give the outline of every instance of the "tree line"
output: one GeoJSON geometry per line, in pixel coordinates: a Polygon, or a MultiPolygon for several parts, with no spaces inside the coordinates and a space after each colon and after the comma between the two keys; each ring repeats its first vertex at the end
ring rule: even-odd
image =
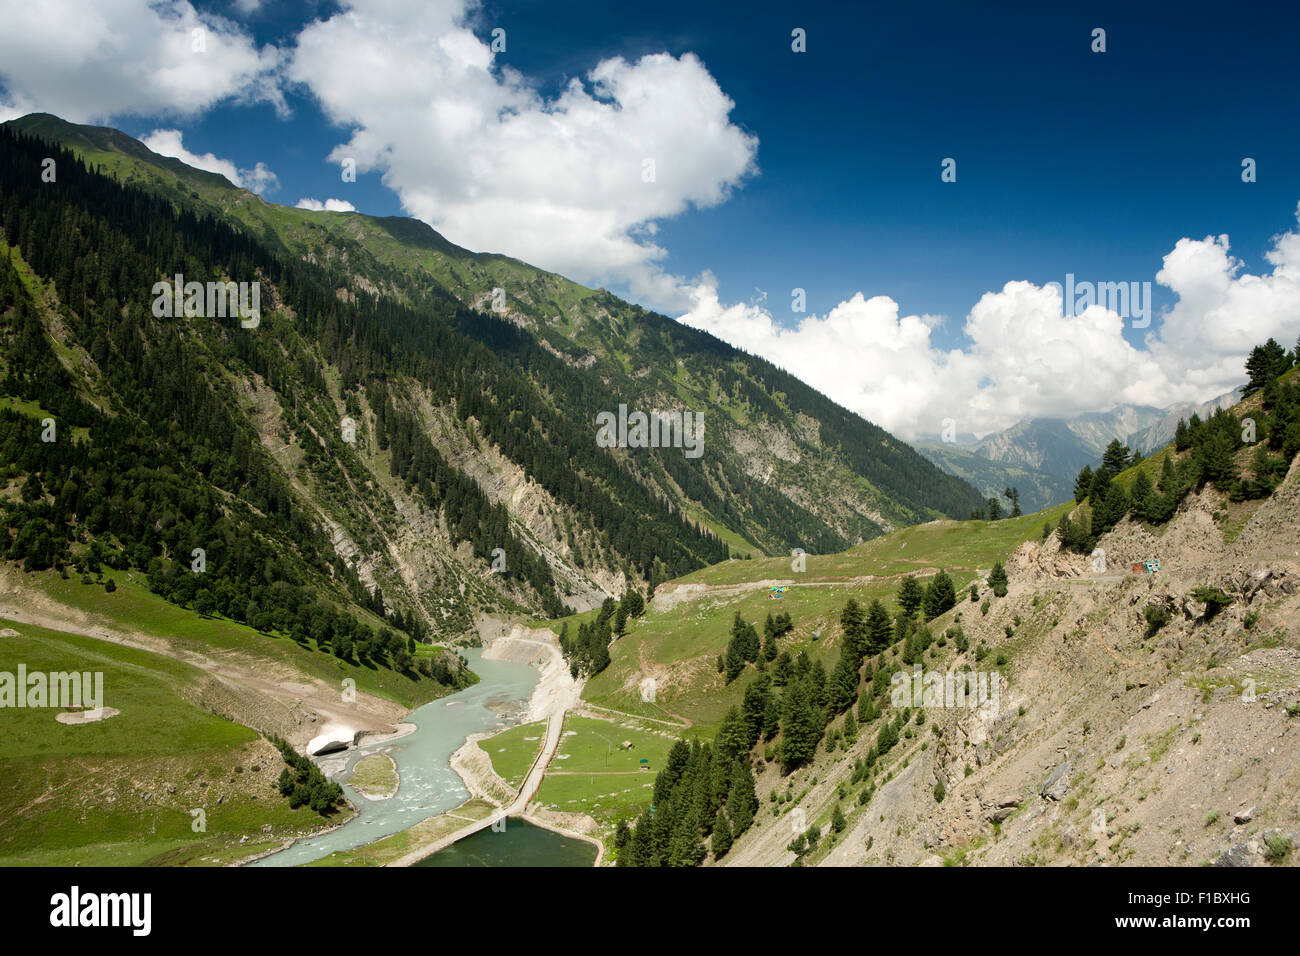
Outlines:
{"type": "Polygon", "coordinates": [[[1085,465],[1075,480],[1075,502],[1088,507],[1062,517],[1056,531],[1063,547],[1086,555],[1094,549],[1099,538],[1126,516],[1155,525],[1170,521],[1187,494],[1211,484],[1234,502],[1268,497],[1282,480],[1300,448],[1300,384],[1281,378],[1300,358],[1300,341],[1295,352],[1288,354],[1273,340],[1254,348],[1245,366],[1250,380],[1242,390],[1245,395],[1258,395],[1259,410],[1248,412],[1220,408],[1203,421],[1197,413],[1178,423],[1172,447],[1165,451],[1158,476],[1153,479],[1148,468],[1139,469],[1127,482],[1117,481],[1119,474],[1140,464],[1143,459],[1116,438],[1109,444],[1097,469],[1085,465]],[[1255,448],[1245,469],[1238,465],[1238,452],[1249,445],[1255,448]]]}
{"type": "MultiPolygon", "coordinates": [[[[758,643],[756,629],[736,613],[731,625],[727,652],[720,657],[725,674],[732,649],[757,672],[745,687],[742,703],[729,709],[711,742],[678,740],[655,780],[652,802],[634,821],[620,820],[614,840],[618,866],[692,866],[725,856],[733,844],[753,823],[756,810],[754,766],[757,746],[764,743],[786,777],[812,760],[819,747],[847,749],[889,709],[890,673],[881,655],[897,646],[904,664],[918,662],[936,640],[927,623],[956,605],[952,578],[941,570],[924,584],[909,575],[899,584],[897,614],[892,618],[882,601],[873,600],[864,608],[855,598],[847,601],[838,619],[843,638],[836,666],[828,675],[820,657],[778,646],[776,640],[794,630],[788,615],[769,616],[764,631],[772,640],[758,643]]],[[[871,746],[855,764],[854,785],[873,776],[880,762],[906,733],[911,710],[905,707],[880,725],[871,746]]],[[[818,838],[809,831],[797,837],[790,847],[801,857],[812,851],[818,838]]],[[[959,650],[966,650],[959,628],[951,628],[937,642],[959,637],[959,650]]]]}
{"type": "Polygon", "coordinates": [[[633,587],[626,590],[621,600],[617,602],[607,597],[592,622],[580,622],[575,636],[570,637],[568,620],[562,623],[559,638],[559,644],[575,679],[581,674],[591,677],[603,671],[611,662],[609,650],[611,642],[626,635],[630,622],[644,614],[647,604],[639,590],[633,587]]]}

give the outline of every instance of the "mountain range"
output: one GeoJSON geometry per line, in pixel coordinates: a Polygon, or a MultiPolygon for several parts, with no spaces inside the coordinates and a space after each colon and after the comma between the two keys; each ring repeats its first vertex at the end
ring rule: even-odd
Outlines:
{"type": "Polygon", "coordinates": [[[1202,403],[1178,403],[1162,408],[1138,405],[1121,405],[1110,411],[1089,413],[1070,418],[1039,418],[1027,420],[1003,430],[977,439],[974,435],[958,435],[953,443],[930,439],[916,442],[917,450],[946,471],[966,479],[988,496],[1000,496],[1006,487],[1018,488],[1023,510],[1032,511],[1068,500],[1073,494],[1074,478],[1084,466],[1097,466],[1107,445],[1116,439],[1144,456],[1172,442],[1178,422],[1195,414],[1204,420],[1217,409],[1231,407],[1241,396],[1235,390],[1202,403]]]}
{"type": "MultiPolygon", "coordinates": [[[[464,632],[481,612],[577,610],[733,555],[834,552],[907,524],[967,515],[982,498],[973,486],[940,470],[909,446],[766,362],[660,315],[509,257],[463,250],[418,220],[278,207],[210,172],[159,155],[120,131],[33,114],[3,124],[5,249],[34,324],[11,328],[2,354],[11,370],[18,341],[48,345],[49,373],[67,384],[6,381],[9,407],[45,417],[58,404],[91,441],[111,426],[142,447],[139,466],[179,474],[174,505],[186,530],[223,527],[233,543],[278,536],[275,554],[299,556],[293,579],[307,589],[326,580],[337,598],[384,610],[390,623],[441,633],[464,632]],[[597,447],[596,421],[624,406],[635,412],[693,412],[704,420],[704,454],[698,460],[673,447],[597,447]],[[157,312],[155,286],[180,274],[185,281],[257,283],[263,308],[258,322],[157,312]],[[227,471],[213,462],[229,454],[239,466],[227,471]],[[179,428],[192,447],[170,444],[179,428]]],[[[76,512],[51,526],[37,563],[75,559],[94,542],[116,561],[173,575],[191,550],[139,517],[133,526],[100,531],[76,512]]],[[[269,580],[244,566],[225,580],[242,602],[263,605],[269,580]]],[[[39,492],[55,496],[70,476],[34,465],[39,492]]],[[[192,602],[195,590],[179,584],[173,600],[192,602]]],[[[126,507],[131,488],[108,498],[126,507]]]]}

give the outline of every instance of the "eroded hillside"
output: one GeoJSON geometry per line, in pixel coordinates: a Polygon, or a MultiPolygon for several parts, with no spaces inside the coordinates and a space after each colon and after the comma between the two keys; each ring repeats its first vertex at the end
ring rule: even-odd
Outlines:
{"type": "MultiPolygon", "coordinates": [[[[855,779],[854,769],[876,737],[870,726],[847,752],[820,753],[812,764],[783,779],[774,764],[759,764],[758,790],[762,807],[754,826],[725,857],[725,865],[783,865],[797,858],[788,847],[802,824],[827,832],[837,802],[848,823],[802,862],[826,865],[938,864],[1259,864],[1280,858],[1300,830],[1300,647],[1300,467],[1293,466],[1284,483],[1250,515],[1231,542],[1220,528],[1229,502],[1211,487],[1189,497],[1166,527],[1152,530],[1126,519],[1101,539],[1106,561],[1063,552],[1056,537],[1021,545],[1007,565],[1011,585],[1005,598],[991,597],[987,587],[929,625],[938,634],[959,626],[970,646],[961,654],[951,640],[924,656],[925,670],[994,670],[1007,679],[996,706],[910,707],[902,739],[867,784],[855,779]],[[1217,611],[1191,596],[1198,587],[1219,588],[1230,602],[1217,611]],[[1167,611],[1167,621],[1156,627],[1144,611],[1151,606],[1167,611]],[[1153,557],[1161,563],[1158,573],[1132,567],[1153,557]],[[789,803],[773,804],[772,792],[798,795],[789,803]]],[[[906,671],[894,652],[883,666],[906,671]]]]}

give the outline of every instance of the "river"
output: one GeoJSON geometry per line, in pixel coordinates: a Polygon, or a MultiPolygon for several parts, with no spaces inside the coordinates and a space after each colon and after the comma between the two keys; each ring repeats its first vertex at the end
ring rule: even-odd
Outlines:
{"type": "MultiPolygon", "coordinates": [[[[449,766],[450,757],[470,735],[515,725],[540,677],[537,668],[525,663],[483,659],[481,648],[462,651],[474,672],[482,679],[474,686],[417,708],[403,720],[417,726],[416,731],[400,739],[357,748],[346,754],[348,775],[356,761],[369,753],[387,753],[397,764],[401,784],[396,797],[381,801],[370,801],[341,781],[358,814],[338,829],[295,843],[292,847],[258,861],[251,866],[293,866],[313,861],[336,851],[352,849],[413,826],[421,820],[456,807],[470,797],[461,779],[449,766]]],[[[516,829],[515,821],[509,821],[508,830],[516,829]]],[[[558,840],[567,839],[543,830],[558,840]]]]}

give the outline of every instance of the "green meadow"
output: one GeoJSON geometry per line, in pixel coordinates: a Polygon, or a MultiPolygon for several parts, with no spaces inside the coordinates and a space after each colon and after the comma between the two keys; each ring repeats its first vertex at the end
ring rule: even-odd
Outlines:
{"type": "Polygon", "coordinates": [[[584,813],[611,829],[622,819],[638,815],[652,801],[654,772],[631,775],[614,775],[546,776],[536,798],[537,802],[547,807],[561,812],[584,813]]]}
{"type": "MultiPolygon", "coordinates": [[[[666,610],[653,609],[631,624],[627,635],[611,644],[611,665],[587,683],[583,699],[616,711],[690,724],[694,733],[712,734],[730,707],[740,705],[748,678],[743,674],[729,686],[717,668],[717,657],[725,652],[735,612],[761,630],[767,614],[786,612],[794,621],[795,629],[778,643],[794,655],[802,650],[821,660],[829,672],[839,655],[839,615],[850,597],[863,604],[877,598],[895,613],[895,595],[902,576],[915,573],[921,580],[943,567],[954,580],[960,603],[977,570],[986,574],[995,562],[1003,560],[1025,540],[1040,537],[1044,522],[1054,526],[1073,505],[1068,503],[1017,518],[995,521],[940,521],[911,526],[835,555],[807,555],[804,571],[793,571],[791,557],[730,561],[705,568],[660,587],[668,596],[680,585],[704,585],[707,589],[666,610]],[[639,681],[650,672],[657,676],[654,701],[643,701],[639,681]],[[769,588],[753,586],[762,581],[790,582],[781,597],[774,599],[769,588]]],[[[571,632],[593,612],[569,619],[571,632]]]]}
{"type": "Polygon", "coordinates": [[[559,748],[544,777],[536,801],[558,811],[586,813],[611,828],[621,818],[638,813],[649,803],[655,774],[663,765],[669,750],[677,738],[677,732],[670,728],[657,728],[647,722],[632,719],[604,720],[570,714],[566,718],[559,748]]]}
{"type": "Polygon", "coordinates": [[[15,629],[21,636],[0,638],[0,670],[14,673],[21,662],[30,671],[86,671],[103,673],[104,705],[120,712],[95,723],[68,726],[55,720],[59,708],[6,708],[0,711],[4,731],[3,772],[0,776],[0,865],[123,865],[220,861],[254,852],[254,848],[321,825],[321,818],[307,809],[293,810],[270,786],[284,764],[252,730],[200,709],[181,691],[196,688],[207,675],[184,662],[83,636],[0,620],[0,627],[15,629]],[[197,832],[195,810],[203,811],[205,831],[197,832]],[[237,841],[245,834],[258,841],[241,847],[237,841]]]}
{"type": "Polygon", "coordinates": [[[515,789],[521,786],[528,771],[532,766],[540,750],[546,729],[546,721],[539,721],[510,728],[492,737],[480,741],[480,746],[489,756],[495,772],[515,789]]]}
{"type": "Polygon", "coordinates": [[[164,639],[177,649],[201,653],[230,652],[291,667],[331,683],[341,684],[344,678],[353,678],[358,689],[412,708],[446,694],[448,689],[427,678],[416,680],[387,668],[343,662],[329,653],[307,649],[285,636],[268,634],[219,616],[203,616],[169,602],[149,591],[143,574],[137,572],[104,570],[104,580],[112,579],[117,589],[110,593],[100,583],[84,584],[74,574],[63,580],[55,570],[24,575],[24,580],[58,602],[101,618],[107,625],[164,639]]]}

